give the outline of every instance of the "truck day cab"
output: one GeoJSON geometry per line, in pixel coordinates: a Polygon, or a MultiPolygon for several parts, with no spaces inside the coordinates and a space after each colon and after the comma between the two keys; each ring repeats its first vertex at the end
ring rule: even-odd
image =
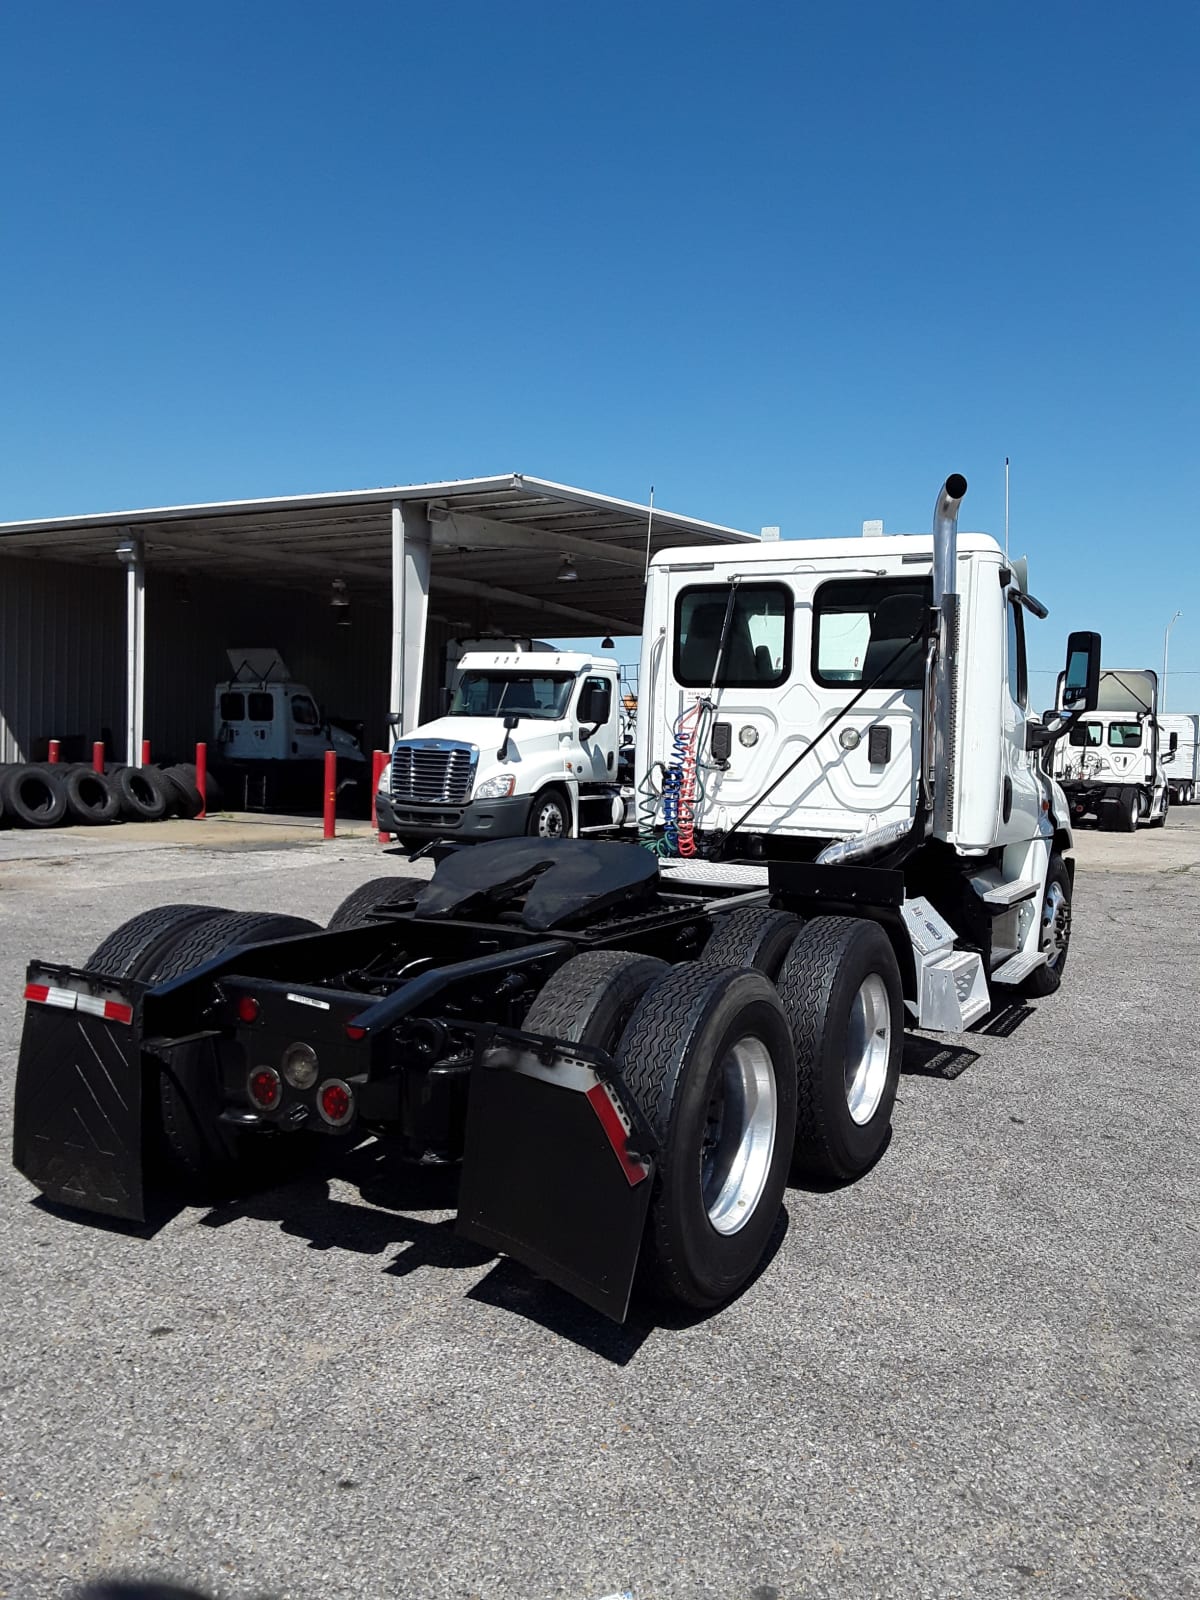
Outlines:
{"type": "MultiPolygon", "coordinates": [[[[118,1217],[143,1218],[165,1170],[197,1194],[238,1187],[322,1139],[379,1138],[400,1160],[461,1163],[458,1232],[521,1261],[615,1319],[626,1316],[636,1273],[649,1296],[704,1310],[735,1296],[761,1264],[791,1171],[843,1183],[867,1171],[888,1144],[906,1026],[956,1033],[1016,996],[1054,994],[1070,953],[1072,880],[1069,807],[1041,758],[1097,700],[1100,638],[1071,634],[1058,712],[1039,722],[1027,710],[1023,629],[1046,612],[991,538],[956,533],[965,479],[950,477],[936,500],[933,535],[663,553],[652,564],[638,688],[640,843],[533,836],[447,849],[429,881],[393,872],[354,891],[323,930],[310,921],[194,906],[156,907],[116,929],[82,968],[32,962],[17,1079],[14,1149],[16,1166],[53,1201],[118,1217]]],[[[565,736],[603,725],[599,664],[566,667],[565,736]]],[[[489,709],[501,710],[507,672],[530,669],[504,660],[480,666],[489,709]]]]}
{"type": "Polygon", "coordinates": [[[530,835],[551,840],[609,831],[624,821],[626,805],[621,792],[619,667],[614,658],[548,651],[476,650],[458,657],[453,668],[454,684],[446,715],[397,740],[375,801],[379,828],[412,847],[437,839],[473,841],[530,835]]]}
{"type": "Polygon", "coordinates": [[[1054,772],[1077,819],[1092,813],[1103,830],[1133,832],[1141,825],[1161,827],[1165,821],[1171,796],[1168,784],[1169,762],[1179,754],[1179,733],[1162,729],[1157,710],[1157,676],[1152,670],[1106,669],[1101,672],[1096,708],[1085,720],[1078,721],[1054,752],[1054,772]]]}

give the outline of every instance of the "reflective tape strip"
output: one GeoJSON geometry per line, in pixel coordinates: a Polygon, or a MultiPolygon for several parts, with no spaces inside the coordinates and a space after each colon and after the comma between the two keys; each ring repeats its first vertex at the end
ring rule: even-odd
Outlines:
{"type": "Polygon", "coordinates": [[[595,1112],[631,1186],[635,1186],[647,1178],[649,1170],[645,1163],[630,1156],[627,1147],[627,1140],[631,1127],[610,1088],[604,1082],[597,1082],[594,1088],[587,1092],[586,1097],[595,1112]]]}
{"type": "Polygon", "coordinates": [[[25,985],[24,996],[26,1001],[44,1004],[67,1010],[79,1011],[130,1026],[133,1020],[133,1007],[125,1001],[109,1000],[60,987],[30,982],[25,985]]]}

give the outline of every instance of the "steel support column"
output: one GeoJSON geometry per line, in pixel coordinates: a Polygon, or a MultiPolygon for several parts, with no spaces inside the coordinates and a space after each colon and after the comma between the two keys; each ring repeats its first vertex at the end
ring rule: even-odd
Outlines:
{"type": "Polygon", "coordinates": [[[393,502],[391,550],[392,593],[392,621],[391,686],[389,718],[393,738],[418,726],[428,610],[432,538],[424,502],[393,502]]]}
{"type": "Polygon", "coordinates": [[[126,694],[125,761],[130,767],[141,766],[144,720],[145,602],[145,580],[144,547],[140,539],[128,535],[117,547],[116,554],[126,569],[126,694]]]}

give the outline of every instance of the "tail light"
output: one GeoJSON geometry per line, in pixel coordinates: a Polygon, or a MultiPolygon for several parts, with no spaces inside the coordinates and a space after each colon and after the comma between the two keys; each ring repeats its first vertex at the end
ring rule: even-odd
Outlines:
{"type": "Polygon", "coordinates": [[[243,995],[238,998],[236,1009],[239,1020],[247,1025],[253,1023],[258,1019],[260,1009],[258,1001],[251,996],[243,995]]]}
{"type": "Polygon", "coordinates": [[[247,1077],[247,1090],[249,1098],[254,1105],[261,1110],[267,1111],[274,1110],[280,1102],[282,1095],[282,1085],[280,1076],[272,1067],[260,1066],[253,1069],[247,1077]]]}
{"type": "Polygon", "coordinates": [[[354,1099],[353,1092],[343,1080],[332,1079],[326,1081],[320,1088],[317,1099],[320,1113],[325,1122],[334,1127],[340,1127],[349,1122],[354,1113],[354,1099]]]}

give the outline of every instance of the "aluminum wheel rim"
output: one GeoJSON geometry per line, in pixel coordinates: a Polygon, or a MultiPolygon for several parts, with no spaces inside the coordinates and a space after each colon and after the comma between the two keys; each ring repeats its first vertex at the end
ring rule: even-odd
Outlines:
{"type": "Polygon", "coordinates": [[[1042,948],[1047,955],[1046,966],[1052,969],[1057,965],[1065,952],[1069,933],[1069,902],[1060,883],[1051,883],[1047,888],[1044,900],[1042,918],[1042,948]]]}
{"type": "Polygon", "coordinates": [[[845,1064],[845,1091],[847,1104],[852,1121],[861,1126],[869,1122],[878,1108],[886,1085],[891,1048],[892,1022],[887,988],[880,974],[871,973],[863,981],[852,1003],[847,1032],[845,1064]]]}
{"type": "Polygon", "coordinates": [[[562,836],[564,829],[562,814],[558,807],[550,802],[546,802],[542,807],[538,816],[538,836],[545,838],[557,838],[562,836]]]}
{"type": "Polygon", "coordinates": [[[773,1058],[763,1041],[750,1035],[731,1045],[721,1060],[717,1084],[709,1104],[704,1141],[701,1152],[701,1190],[708,1218],[715,1231],[726,1236],[736,1233],[754,1216],[766,1185],[774,1153],[777,1123],[777,1090],[773,1058]]]}

